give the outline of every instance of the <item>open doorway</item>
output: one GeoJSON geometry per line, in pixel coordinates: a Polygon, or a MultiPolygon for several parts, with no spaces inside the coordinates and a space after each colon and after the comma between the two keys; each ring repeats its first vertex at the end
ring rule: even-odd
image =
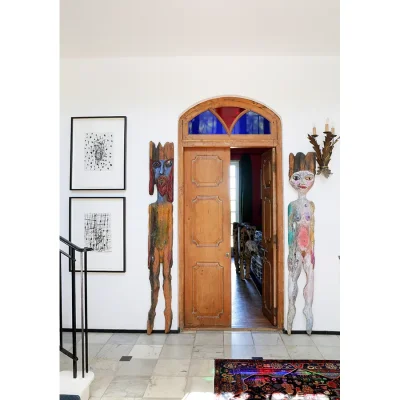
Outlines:
{"type": "Polygon", "coordinates": [[[269,284],[264,274],[267,250],[263,239],[266,223],[263,224],[263,217],[269,218],[263,210],[262,187],[262,157],[269,149],[255,148],[232,148],[230,152],[230,195],[231,217],[231,252],[232,256],[231,269],[232,328],[272,328],[274,320],[270,321],[263,311],[263,285],[269,284]]]}
{"type": "MultiPolygon", "coordinates": [[[[179,193],[178,208],[179,242],[179,325],[181,329],[281,329],[283,325],[283,223],[281,124],[279,117],[269,108],[254,101],[237,97],[221,97],[201,102],[181,115],[179,125],[179,147],[178,170],[179,193]],[[238,219],[245,222],[238,202],[235,206],[231,197],[230,173],[232,149],[253,150],[261,159],[261,179],[259,179],[262,216],[261,229],[254,229],[262,232],[263,264],[263,281],[261,285],[262,313],[259,327],[254,323],[250,323],[246,315],[242,313],[241,326],[235,324],[232,307],[232,285],[236,279],[236,272],[232,270],[232,248],[233,244],[231,220],[238,219]]],[[[255,296],[250,296],[249,306],[243,308],[247,312],[255,304],[255,296]]],[[[238,188],[232,186],[232,192],[238,188]]],[[[258,293],[254,283],[252,287],[258,293]]],[[[251,260],[248,264],[251,269],[251,260]]]]}

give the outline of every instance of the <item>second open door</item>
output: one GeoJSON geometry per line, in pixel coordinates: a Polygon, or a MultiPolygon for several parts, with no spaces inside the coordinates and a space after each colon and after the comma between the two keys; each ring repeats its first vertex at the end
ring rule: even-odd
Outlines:
{"type": "Polygon", "coordinates": [[[276,264],[277,260],[276,253],[277,241],[276,218],[276,171],[275,148],[271,148],[262,154],[261,163],[261,183],[263,238],[262,246],[265,251],[263,259],[262,309],[263,313],[273,326],[277,326],[277,268],[276,264]]]}

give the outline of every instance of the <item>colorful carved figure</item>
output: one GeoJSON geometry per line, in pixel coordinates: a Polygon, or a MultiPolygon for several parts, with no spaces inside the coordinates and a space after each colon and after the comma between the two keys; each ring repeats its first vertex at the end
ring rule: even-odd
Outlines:
{"type": "Polygon", "coordinates": [[[149,205],[149,213],[148,260],[149,276],[151,287],[151,307],[148,314],[147,329],[147,334],[152,334],[160,285],[160,264],[162,264],[163,276],[163,290],[165,301],[165,333],[169,333],[172,322],[172,314],[171,301],[172,297],[171,280],[171,271],[173,260],[172,249],[173,233],[173,178],[174,148],[172,143],[167,143],[163,146],[159,143],[157,148],[153,142],[150,142],[150,171],[149,194],[153,195],[155,184],[157,187],[157,201],[149,205]]]}
{"type": "Polygon", "coordinates": [[[306,276],[306,284],[304,288],[303,293],[305,300],[305,306],[303,312],[306,318],[306,332],[311,335],[313,324],[313,318],[312,309],[314,286],[314,267],[315,263],[314,250],[314,212],[315,208],[314,203],[306,198],[306,194],[310,190],[314,183],[316,168],[316,158],[315,153],[307,153],[307,155],[298,152],[295,157],[291,152],[289,159],[289,172],[290,184],[298,193],[298,199],[290,203],[288,207],[288,231],[289,253],[288,259],[289,279],[288,285],[289,298],[288,321],[287,333],[291,335],[292,325],[296,312],[295,303],[298,292],[298,286],[297,282],[302,269],[304,269],[306,276]]]}

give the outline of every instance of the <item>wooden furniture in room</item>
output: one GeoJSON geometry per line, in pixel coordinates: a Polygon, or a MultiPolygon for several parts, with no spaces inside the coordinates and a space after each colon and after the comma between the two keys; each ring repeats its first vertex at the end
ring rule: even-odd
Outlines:
{"type": "Polygon", "coordinates": [[[244,255],[243,257],[244,261],[244,265],[246,269],[245,277],[243,276],[244,274],[244,267],[242,267],[241,272],[242,273],[241,278],[242,280],[246,279],[246,280],[250,279],[251,263],[251,259],[256,256],[258,255],[258,248],[257,243],[253,240],[248,240],[245,242],[244,249],[244,255]]]}
{"type": "Polygon", "coordinates": [[[252,279],[261,295],[262,292],[263,272],[264,267],[263,264],[263,260],[265,255],[265,251],[262,246],[262,231],[256,231],[254,240],[258,248],[258,254],[251,258],[251,265],[250,270],[252,279]]]}
{"type": "Polygon", "coordinates": [[[235,222],[233,229],[234,253],[234,260],[237,274],[240,274],[242,280],[245,279],[249,279],[250,275],[250,265],[251,261],[246,258],[245,249],[246,251],[246,241],[254,241],[254,236],[256,231],[256,227],[251,225],[247,223],[243,223],[235,222]]]}

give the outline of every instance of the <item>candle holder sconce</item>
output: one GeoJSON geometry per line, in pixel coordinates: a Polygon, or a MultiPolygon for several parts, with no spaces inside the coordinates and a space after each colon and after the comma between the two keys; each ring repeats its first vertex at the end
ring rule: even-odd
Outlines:
{"type": "Polygon", "coordinates": [[[317,175],[321,174],[325,177],[328,178],[332,173],[328,166],[331,159],[333,149],[335,145],[340,139],[335,133],[334,127],[330,132],[328,122],[325,125],[325,130],[323,133],[325,134],[325,138],[322,145],[321,149],[316,139],[318,136],[316,133],[316,127],[313,128],[313,135],[308,134],[308,138],[316,154],[316,158],[318,165],[317,175]]]}

